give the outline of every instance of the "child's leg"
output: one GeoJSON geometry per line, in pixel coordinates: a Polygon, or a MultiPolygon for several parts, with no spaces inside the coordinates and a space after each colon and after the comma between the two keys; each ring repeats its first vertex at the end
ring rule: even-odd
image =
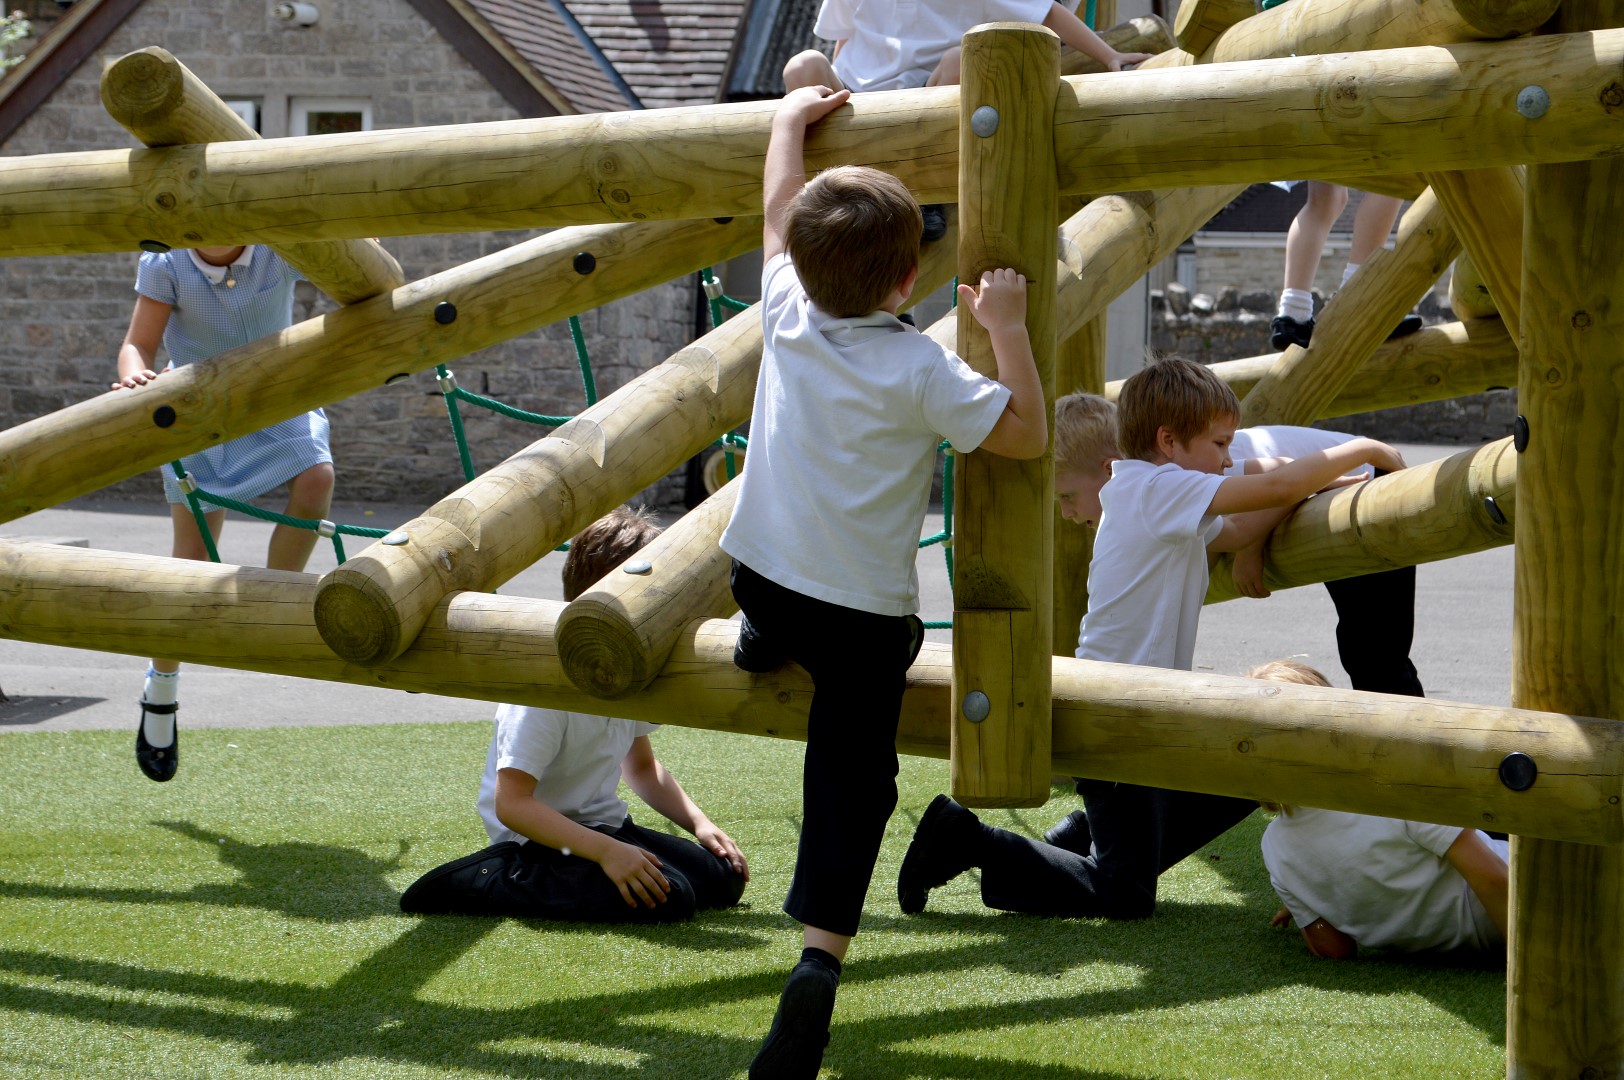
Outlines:
{"type": "MultiPolygon", "coordinates": [[[[331,463],[319,463],[294,477],[288,484],[289,495],[284,516],[315,520],[325,518],[329,511],[334,484],[334,470],[331,463]]],[[[270,569],[296,571],[303,571],[318,539],[317,534],[312,530],[278,524],[273,530],[268,550],[266,566],[270,569]]]]}
{"type": "Polygon", "coordinates": [[[1347,205],[1348,193],[1345,187],[1318,181],[1308,181],[1307,201],[1289,226],[1286,244],[1283,287],[1289,290],[1310,291],[1330,230],[1347,205]]]}
{"type": "Polygon", "coordinates": [[[946,51],[926,81],[925,86],[958,85],[961,81],[961,48],[954,46],[946,51]]]}
{"type": "Polygon", "coordinates": [[[843,89],[844,85],[836,74],[829,59],[817,50],[806,50],[795,55],[787,62],[783,71],[783,78],[786,93],[802,87],[823,85],[833,90],[843,89]]]}
{"type": "Polygon", "coordinates": [[[745,887],[745,877],[733,869],[729,860],[717,856],[692,840],[644,828],[635,824],[629,816],[615,835],[618,839],[649,851],[659,858],[668,876],[674,871],[690,882],[696,908],[702,909],[731,907],[738,902],[745,887]]]}
{"type": "Polygon", "coordinates": [[[1337,637],[1339,657],[1354,690],[1421,697],[1425,695],[1409,653],[1413,640],[1416,569],[1412,566],[1324,583],[1338,611],[1337,637]]]}
{"type": "Polygon", "coordinates": [[[1397,197],[1365,193],[1355,213],[1352,228],[1349,263],[1356,267],[1362,263],[1377,250],[1384,246],[1391,232],[1402,202],[1397,197]]]}

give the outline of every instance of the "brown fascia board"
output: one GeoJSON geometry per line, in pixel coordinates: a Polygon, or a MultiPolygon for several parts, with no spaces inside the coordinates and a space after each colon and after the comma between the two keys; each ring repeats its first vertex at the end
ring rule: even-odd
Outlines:
{"type": "Polygon", "coordinates": [[[577,112],[569,100],[536,71],[466,0],[405,0],[408,4],[427,20],[503,97],[524,118],[570,114],[577,112]]]}
{"type": "Polygon", "coordinates": [[[60,18],[22,62],[0,79],[0,144],[4,143],[106,40],[112,33],[140,4],[142,0],[80,0],[60,18]]]}

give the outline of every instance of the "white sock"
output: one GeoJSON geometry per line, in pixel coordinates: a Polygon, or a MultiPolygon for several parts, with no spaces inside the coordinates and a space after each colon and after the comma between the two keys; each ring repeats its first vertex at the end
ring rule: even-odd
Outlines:
{"type": "Polygon", "coordinates": [[[1300,323],[1305,323],[1313,319],[1313,296],[1311,291],[1289,288],[1281,290],[1277,315],[1290,318],[1300,323]]]}
{"type": "Polygon", "coordinates": [[[1345,266],[1341,280],[1341,286],[1345,286],[1355,272],[1359,269],[1362,264],[1350,263],[1345,266]]]}
{"type": "MultiPolygon", "coordinates": [[[[165,705],[177,702],[179,671],[166,673],[149,667],[143,691],[143,700],[148,704],[165,705]]],[[[156,714],[144,711],[142,725],[146,740],[153,747],[160,748],[170,746],[174,740],[175,713],[156,714]]]]}

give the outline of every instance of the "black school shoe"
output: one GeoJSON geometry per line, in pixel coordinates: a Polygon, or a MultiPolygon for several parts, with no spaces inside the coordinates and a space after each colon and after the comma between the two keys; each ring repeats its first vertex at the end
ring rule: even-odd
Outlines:
{"type": "Polygon", "coordinates": [[[504,841],[430,870],[410,886],[400,898],[400,907],[403,913],[431,915],[445,914],[498,915],[506,914],[497,898],[490,896],[494,885],[500,891],[499,883],[516,860],[521,844],[516,841],[504,841]]]}
{"type": "Polygon", "coordinates": [[[790,974],[768,1033],[749,1067],[748,1080],[816,1080],[830,1035],[830,1026],[839,977],[832,969],[814,960],[801,960],[790,974]]]}
{"type": "Polygon", "coordinates": [[[1389,335],[1387,341],[1411,335],[1419,331],[1424,325],[1422,317],[1413,314],[1404,317],[1389,335]]]}
{"type": "Polygon", "coordinates": [[[735,666],[752,674],[763,674],[771,672],[782,666],[787,658],[763,639],[753,626],[747,616],[741,615],[740,628],[733,657],[735,666]]]}
{"type": "Polygon", "coordinates": [[[898,905],[904,914],[916,914],[924,910],[930,890],[942,886],[974,865],[974,832],[981,826],[975,815],[946,796],[938,794],[921,817],[900,868],[897,884],[898,905]]]}
{"type": "Polygon", "coordinates": [[[1043,839],[1048,844],[1085,856],[1090,855],[1092,848],[1091,831],[1085,810],[1078,810],[1070,813],[1045,832],[1043,839]]]}
{"type": "Polygon", "coordinates": [[[923,226],[921,237],[921,242],[930,243],[941,239],[947,231],[947,221],[944,205],[930,204],[921,207],[923,226]]]}
{"type": "Polygon", "coordinates": [[[1304,348],[1308,348],[1316,321],[1312,317],[1306,321],[1299,321],[1286,315],[1278,315],[1271,320],[1270,328],[1271,332],[1270,342],[1271,348],[1281,352],[1293,344],[1304,348]]]}
{"type": "Polygon", "coordinates": [[[154,747],[147,741],[144,731],[144,720],[147,713],[158,715],[175,715],[178,710],[178,703],[159,705],[148,703],[143,698],[140,703],[141,710],[135,747],[136,760],[142,773],[154,782],[167,782],[175,775],[178,765],[178,723],[173,733],[172,741],[168,746],[160,748],[154,747]]]}

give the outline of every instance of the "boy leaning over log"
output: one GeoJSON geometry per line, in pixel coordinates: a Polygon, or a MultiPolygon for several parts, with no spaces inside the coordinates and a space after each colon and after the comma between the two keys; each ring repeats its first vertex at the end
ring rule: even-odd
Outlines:
{"type": "MultiPolygon", "coordinates": [[[[1230,388],[1203,366],[1177,357],[1155,361],[1126,381],[1118,402],[1120,459],[1110,462],[1106,484],[1101,460],[1075,460],[1057,435],[1057,475],[1085,468],[1097,480],[1091,505],[1075,500],[1067,517],[1099,520],[1088,580],[1090,607],[1082,623],[1077,657],[1092,660],[1191,670],[1198,619],[1208,586],[1208,551],[1237,551],[1265,535],[1301,500],[1366,462],[1390,470],[1403,467],[1396,450],[1372,439],[1357,439],[1311,453],[1267,472],[1225,477],[1241,407],[1230,388]]],[[[1138,918],[1153,914],[1158,875],[1252,813],[1254,801],[1079,778],[1087,818],[1068,817],[1039,841],[987,825],[943,794],[922,815],[898,876],[899,904],[905,913],[923,911],[929,892],[971,867],[981,867],[981,898],[988,907],[1052,916],[1138,918]]]]}
{"type": "Polygon", "coordinates": [[[922,641],[916,572],[917,546],[941,437],[958,448],[1035,459],[1047,446],[1046,409],[1025,325],[1025,279],[1010,269],[986,270],[976,287],[960,285],[959,299],[988,331],[999,371],[995,382],[896,317],[917,280],[921,214],[902,182],[871,168],[839,167],[806,181],[802,150],[807,127],[848,101],[849,91],[810,86],[787,95],[776,113],[764,168],[763,356],[754,403],[749,459],[721,546],[733,559],[732,589],[744,615],[734,659],[740,669],[763,674],[792,659],[813,677],[803,777],[803,816],[794,875],[784,908],[804,926],[802,958],[790,974],[770,1029],[749,1069],[751,1078],[816,1077],[826,1043],[842,961],[855,934],[886,823],[896,803],[896,736],[905,678],[922,641]]]}
{"type": "MultiPolygon", "coordinates": [[[[748,878],[748,867],[735,842],[705,815],[654,755],[649,735],[658,725],[614,718],[507,704],[500,705],[477,806],[493,845],[430,871],[404,892],[399,904],[406,913],[482,915],[601,922],[664,922],[690,918],[697,909],[729,907],[738,901],[748,878]],[[699,843],[637,826],[616,790],[622,777],[649,807],[694,835],[699,843]]],[[[573,539],[562,572],[566,600],[572,600],[661,533],[659,525],[643,511],[620,506],[573,539]]]]}

